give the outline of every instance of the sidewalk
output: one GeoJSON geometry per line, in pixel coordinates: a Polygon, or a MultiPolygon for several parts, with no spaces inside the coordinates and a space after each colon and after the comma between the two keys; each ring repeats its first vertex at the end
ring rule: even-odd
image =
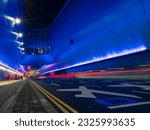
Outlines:
{"type": "Polygon", "coordinates": [[[56,109],[50,104],[47,100],[35,87],[31,82],[31,81],[27,79],[27,80],[25,84],[22,88],[18,93],[17,95],[10,105],[6,112],[9,113],[57,113],[56,109]]]}

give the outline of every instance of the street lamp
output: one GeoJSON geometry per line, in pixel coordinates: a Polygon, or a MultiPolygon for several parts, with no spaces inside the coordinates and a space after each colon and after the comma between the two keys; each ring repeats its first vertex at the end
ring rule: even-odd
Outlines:
{"type": "Polygon", "coordinates": [[[23,37],[23,33],[18,33],[18,37],[23,37]]]}
{"type": "Polygon", "coordinates": [[[13,25],[18,24],[22,23],[21,22],[21,19],[17,17],[18,18],[14,18],[10,16],[6,15],[3,16],[8,20],[11,21],[13,25]]]}
{"type": "Polygon", "coordinates": [[[16,24],[20,24],[21,23],[21,19],[17,18],[14,20],[16,24]]]}

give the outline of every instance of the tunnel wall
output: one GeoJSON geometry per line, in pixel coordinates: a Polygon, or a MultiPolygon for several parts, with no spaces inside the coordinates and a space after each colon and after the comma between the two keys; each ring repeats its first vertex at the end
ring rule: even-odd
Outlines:
{"type": "Polygon", "coordinates": [[[119,56],[119,54],[125,55],[134,52],[138,52],[150,48],[150,4],[150,0],[70,0],[64,8],[57,17],[54,22],[50,28],[50,42],[52,50],[52,53],[57,65],[52,70],[58,69],[69,66],[72,66],[79,63],[89,63],[95,61],[95,59],[101,60],[102,59],[107,59],[119,56]]]}
{"type": "Polygon", "coordinates": [[[146,51],[137,53],[124,56],[119,57],[106,60],[99,62],[97,62],[89,64],[76,67],[75,67],[68,69],[67,68],[67,73],[87,71],[105,70],[118,70],[125,69],[123,70],[138,69],[142,69],[150,67],[150,50],[148,50],[146,51]]]}

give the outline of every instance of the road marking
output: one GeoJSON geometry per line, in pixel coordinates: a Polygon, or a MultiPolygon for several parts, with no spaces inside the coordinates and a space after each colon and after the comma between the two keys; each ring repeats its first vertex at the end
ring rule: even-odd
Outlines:
{"type": "Polygon", "coordinates": [[[35,86],[35,88],[36,86],[38,90],[39,90],[51,101],[63,112],[65,113],[69,113],[69,111],[67,110],[56,101],[50,96],[49,96],[47,92],[46,92],[37,84],[33,81],[32,82],[35,86]]]}
{"type": "Polygon", "coordinates": [[[88,86],[97,88],[101,88],[101,86],[93,85],[84,84],[86,85],[84,86],[88,86]]]}
{"type": "Polygon", "coordinates": [[[45,92],[40,88],[37,86],[36,86],[38,89],[39,90],[51,101],[63,112],[65,113],[69,113],[69,111],[67,110],[56,101],[45,92]]]}
{"type": "Polygon", "coordinates": [[[120,108],[131,107],[135,106],[146,105],[150,104],[150,101],[145,101],[147,102],[141,102],[130,104],[121,105],[108,107],[110,109],[115,109],[120,108]]]}
{"type": "Polygon", "coordinates": [[[126,83],[122,83],[118,85],[108,85],[108,87],[136,87],[140,88],[144,90],[150,90],[150,85],[139,85],[126,83]]]}
{"type": "Polygon", "coordinates": [[[125,83],[134,84],[144,84],[141,82],[127,82],[125,83]]]}
{"type": "Polygon", "coordinates": [[[91,83],[92,84],[96,82],[85,80],[87,81],[79,80],[79,83],[91,83]]]}
{"type": "Polygon", "coordinates": [[[150,94],[150,92],[148,92],[136,91],[133,90],[132,92],[140,93],[145,94],[150,94]]]}
{"type": "Polygon", "coordinates": [[[82,86],[79,87],[79,88],[81,92],[81,94],[76,94],[75,97],[89,98],[98,98],[93,94],[91,94],[93,93],[89,91],[86,87],[82,86]]]}
{"type": "Polygon", "coordinates": [[[49,92],[44,89],[39,85],[35,82],[33,80],[32,83],[47,97],[49,98],[47,99],[49,99],[62,111],[66,113],[67,112],[68,113],[70,111],[74,113],[78,113],[78,112],[67,104],[56,97],[49,92]]]}
{"type": "Polygon", "coordinates": [[[81,92],[81,94],[76,94],[75,97],[90,98],[97,98],[93,93],[103,94],[106,95],[121,96],[126,97],[137,98],[141,99],[141,97],[134,95],[119,93],[111,92],[107,91],[103,91],[91,89],[89,89],[84,86],[79,86],[79,88],[69,89],[57,89],[57,91],[68,92],[81,92]]]}
{"type": "Polygon", "coordinates": [[[51,85],[56,86],[62,86],[60,85],[55,83],[51,83],[51,85]]]}

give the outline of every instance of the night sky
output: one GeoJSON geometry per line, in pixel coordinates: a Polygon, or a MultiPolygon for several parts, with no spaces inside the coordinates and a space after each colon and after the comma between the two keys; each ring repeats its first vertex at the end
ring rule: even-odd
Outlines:
{"type": "Polygon", "coordinates": [[[33,28],[44,28],[50,26],[53,21],[59,12],[63,7],[67,1],[68,0],[24,0],[24,21],[25,25],[26,25],[33,28]]]}

